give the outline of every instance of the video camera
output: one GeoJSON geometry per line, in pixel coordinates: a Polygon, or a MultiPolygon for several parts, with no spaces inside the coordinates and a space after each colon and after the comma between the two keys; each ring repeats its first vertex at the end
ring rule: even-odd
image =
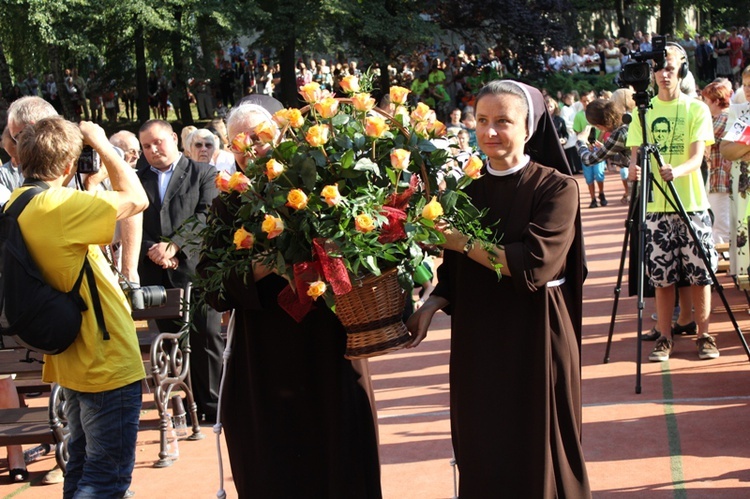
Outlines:
{"type": "Polygon", "coordinates": [[[618,84],[622,87],[626,87],[631,86],[637,94],[645,94],[651,82],[652,67],[661,68],[664,66],[666,55],[666,37],[662,36],[653,36],[652,41],[652,50],[647,52],[630,52],[631,60],[624,64],[618,78],[618,84]],[[649,61],[653,61],[653,65],[649,61]]]}

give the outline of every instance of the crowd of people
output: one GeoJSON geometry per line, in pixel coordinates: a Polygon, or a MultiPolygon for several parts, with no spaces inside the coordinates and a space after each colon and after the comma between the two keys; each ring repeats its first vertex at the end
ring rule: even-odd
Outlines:
{"type": "MultiPolygon", "coordinates": [[[[451,313],[451,414],[454,451],[461,475],[460,495],[477,496],[500,490],[516,496],[591,497],[581,443],[580,359],[582,288],[586,274],[578,185],[573,175],[582,172],[590,197],[589,208],[607,207],[604,185],[607,169],[618,170],[624,204],[631,204],[631,183],[640,180],[641,123],[622,120],[637,105],[629,88],[605,94],[569,91],[556,95],[510,80],[521,72],[511,52],[488,49],[482,54],[452,53],[371,71],[387,71],[392,84],[410,88],[411,103],[426,102],[446,124],[456,164],[477,153],[485,160],[481,177],[467,189],[477,207],[488,210],[487,227],[503,240],[489,248],[447,228],[438,280],[407,321],[414,348],[425,338],[435,312],[451,313]],[[491,307],[506,319],[491,326],[481,319],[491,307]],[[495,358],[502,349],[505,360],[499,365],[495,358]],[[520,331],[529,341],[516,341],[520,331]]],[[[12,101],[2,143],[11,160],[0,168],[0,202],[12,204],[34,179],[48,185],[18,221],[46,275],[57,274],[56,285],[69,290],[80,260],[92,259],[111,325],[111,341],[101,341],[93,311],[85,311],[84,327],[73,348],[45,362],[44,379],[64,386],[71,432],[65,495],[126,496],[131,479],[143,367],[125,299],[99,248],[113,244],[117,226],[123,273],[134,283],[186,288],[195,274],[208,271],[198,252],[216,250],[224,241],[199,241],[200,226],[217,216],[232,226],[233,201],[217,197],[216,173],[243,171],[248,161],[269,154],[269,145],[254,140],[252,156],[228,147],[240,132],[254,139],[259,123],[280,134],[272,115],[283,106],[273,97],[278,75],[265,63],[256,64],[235,42],[221,65],[219,82],[191,80],[184,89],[157,69],[149,78],[149,102],[155,117],[140,126],[137,134],[121,130],[108,139],[96,122],[108,108],[106,98],[72,69],[67,77],[83,121],[77,126],[60,118],[53,87],[25,83],[30,95],[12,101]],[[68,187],[83,141],[100,153],[106,174],[83,179],[84,193],[68,187]],[[194,100],[207,126],[181,128],[179,136],[165,118],[181,97],[194,100]],[[111,399],[111,413],[90,415],[86,405],[94,393],[111,399]],[[115,426],[122,427],[119,438],[93,450],[115,426]],[[123,368],[107,369],[114,357],[123,368]],[[60,234],[49,249],[49,234],[60,234]],[[73,242],[60,231],[78,234],[73,242]]],[[[235,484],[241,497],[381,497],[376,427],[366,363],[343,358],[344,330],[336,316],[323,306],[296,322],[278,304],[285,280],[258,264],[250,275],[238,275],[224,283],[224,292],[191,303],[191,377],[200,419],[206,424],[224,423],[235,484]],[[221,312],[233,312],[233,330],[239,333],[228,363],[224,400],[234,405],[231,411],[218,415],[222,357],[221,312]],[[277,359],[281,348],[288,354],[283,363],[277,359]]],[[[654,182],[665,188],[648,201],[645,237],[647,275],[656,292],[657,327],[643,338],[655,341],[650,361],[668,361],[675,335],[695,335],[699,358],[711,360],[720,354],[709,327],[711,278],[692,243],[683,237],[686,223],[693,224],[713,265],[716,260],[715,242],[732,243],[732,275],[746,274],[750,265],[746,216],[750,147],[732,138],[734,123],[750,122],[750,66],[739,72],[740,90],[731,78],[720,78],[701,89],[681,87],[691,70],[691,51],[678,43],[668,45],[664,66],[653,68],[658,90],[646,119],[647,133],[665,160],[653,170],[654,182]],[[691,218],[687,223],[677,216],[665,184],[672,181],[691,218]],[[672,324],[678,286],[680,314],[672,324]]],[[[312,58],[297,63],[298,88],[314,82],[337,93],[343,77],[363,75],[357,63],[340,64],[312,58]]],[[[561,57],[553,51],[547,63],[551,70],[617,72],[623,62],[623,51],[610,39],[595,65],[584,62],[591,47],[578,52],[583,63],[555,62],[579,60],[570,46],[561,57]]],[[[26,479],[16,449],[10,451],[16,479],[26,479]]],[[[648,50],[646,34],[630,47],[648,50]]],[[[174,331],[174,323],[159,322],[160,330],[174,331]]],[[[93,299],[84,285],[84,302],[93,299]]],[[[461,175],[460,167],[444,173],[461,175]]],[[[386,99],[380,106],[393,112],[386,99]]]]}

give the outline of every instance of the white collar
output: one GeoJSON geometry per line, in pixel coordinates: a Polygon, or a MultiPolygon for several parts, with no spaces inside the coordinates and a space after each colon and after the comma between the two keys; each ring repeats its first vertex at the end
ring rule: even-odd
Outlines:
{"type": "Polygon", "coordinates": [[[505,170],[494,170],[488,163],[487,172],[491,175],[500,177],[504,176],[508,176],[516,173],[521,170],[530,163],[530,158],[528,155],[524,154],[521,160],[520,164],[517,165],[505,170]]]}

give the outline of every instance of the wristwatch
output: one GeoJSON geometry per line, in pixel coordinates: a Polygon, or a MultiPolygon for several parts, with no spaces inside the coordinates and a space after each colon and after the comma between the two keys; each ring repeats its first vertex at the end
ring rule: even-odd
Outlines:
{"type": "Polygon", "coordinates": [[[463,248],[463,255],[468,256],[470,252],[473,247],[473,242],[471,238],[468,238],[463,248]]]}

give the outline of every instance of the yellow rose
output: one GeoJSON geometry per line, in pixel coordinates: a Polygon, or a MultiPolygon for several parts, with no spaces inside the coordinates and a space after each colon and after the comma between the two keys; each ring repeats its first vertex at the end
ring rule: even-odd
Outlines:
{"type": "Polygon", "coordinates": [[[232,189],[229,186],[230,176],[224,171],[220,171],[216,176],[215,180],[215,184],[217,188],[220,192],[228,192],[232,189]]]}
{"type": "Polygon", "coordinates": [[[273,181],[281,175],[285,170],[284,165],[271,157],[266,164],[266,174],[269,180],[273,181]]]}
{"type": "Polygon", "coordinates": [[[432,221],[436,220],[438,218],[444,214],[443,209],[441,205],[437,200],[435,196],[433,196],[431,201],[424,206],[422,213],[422,217],[432,221]]]}
{"type": "Polygon", "coordinates": [[[475,179],[479,178],[483,164],[482,160],[476,156],[471,156],[464,166],[463,169],[464,174],[470,178],[475,179]]]}
{"type": "Polygon", "coordinates": [[[239,192],[245,192],[249,187],[250,179],[241,172],[234,172],[229,179],[228,183],[228,187],[233,190],[239,192]]]}
{"type": "Polygon", "coordinates": [[[407,150],[403,149],[393,149],[390,154],[390,158],[391,166],[395,169],[400,171],[405,169],[409,166],[411,152],[407,150]]]}
{"type": "Polygon", "coordinates": [[[233,241],[237,250],[246,249],[252,249],[254,242],[254,238],[253,234],[245,230],[244,227],[240,227],[234,234],[233,241]]]}
{"type": "Polygon", "coordinates": [[[321,192],[321,196],[329,207],[338,205],[343,199],[339,192],[337,185],[328,185],[323,188],[321,192]]]}
{"type": "Polygon", "coordinates": [[[338,111],[338,107],[339,103],[337,99],[333,97],[326,97],[326,98],[318,102],[314,105],[316,111],[321,117],[325,119],[329,119],[335,116],[338,111]]]}
{"type": "Polygon", "coordinates": [[[299,92],[305,102],[312,104],[318,101],[322,96],[319,83],[314,82],[301,86],[299,92]]]}
{"type": "Polygon", "coordinates": [[[430,118],[434,119],[435,113],[424,103],[421,101],[411,113],[411,117],[413,121],[418,122],[431,121],[430,118]]]}
{"type": "Polygon", "coordinates": [[[385,131],[387,131],[389,127],[384,119],[378,116],[368,116],[365,120],[365,134],[368,136],[376,139],[381,137],[385,131]]]}
{"type": "Polygon", "coordinates": [[[286,205],[296,210],[300,210],[304,209],[307,205],[308,201],[308,196],[300,189],[291,189],[287,196],[287,201],[286,205]]]}
{"type": "Polygon", "coordinates": [[[306,135],[306,140],[310,146],[315,147],[321,147],[327,143],[329,135],[329,128],[324,125],[314,125],[309,128],[306,135]]]}
{"type": "Polygon", "coordinates": [[[264,218],[261,228],[263,232],[267,233],[267,238],[272,239],[276,237],[282,233],[284,229],[284,225],[281,219],[268,214],[264,218]]]}
{"type": "Polygon", "coordinates": [[[425,138],[429,138],[429,133],[430,123],[426,121],[419,121],[415,124],[414,129],[415,133],[421,137],[425,138]]]}
{"type": "Polygon", "coordinates": [[[358,111],[363,112],[367,112],[375,107],[375,99],[371,97],[369,93],[359,93],[352,96],[352,104],[354,108],[358,111]]]}
{"type": "Polygon", "coordinates": [[[254,131],[259,141],[266,144],[271,143],[275,140],[278,130],[275,126],[270,123],[266,121],[263,121],[255,127],[254,131]]]}
{"type": "Polygon", "coordinates": [[[296,129],[300,128],[304,123],[304,118],[299,110],[294,108],[287,108],[276,112],[273,117],[276,122],[280,127],[284,127],[288,125],[293,128],[296,129]]]}
{"type": "Polygon", "coordinates": [[[373,218],[366,214],[360,214],[355,217],[355,226],[356,230],[363,233],[367,233],[372,231],[375,227],[373,218]]]}
{"type": "Polygon", "coordinates": [[[354,93],[359,92],[360,88],[357,76],[351,75],[345,77],[341,80],[340,85],[342,89],[345,93],[354,93]]]}
{"type": "Polygon", "coordinates": [[[390,89],[390,100],[392,104],[398,105],[402,105],[406,103],[407,96],[411,91],[403,87],[397,86],[391,86],[390,89]]]}
{"type": "Polygon", "coordinates": [[[310,282],[308,289],[306,293],[310,298],[316,299],[324,294],[327,290],[327,286],[325,282],[320,280],[318,281],[310,282]]]}

